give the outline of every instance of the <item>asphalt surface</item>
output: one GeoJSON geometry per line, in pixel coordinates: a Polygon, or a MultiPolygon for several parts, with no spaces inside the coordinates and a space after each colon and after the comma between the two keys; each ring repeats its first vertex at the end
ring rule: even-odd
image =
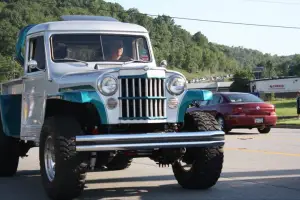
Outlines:
{"type": "MultiPolygon", "coordinates": [[[[300,200],[300,129],[273,129],[269,135],[259,135],[256,130],[240,130],[231,134],[226,136],[225,161],[222,176],[214,187],[205,191],[184,190],[179,186],[174,178],[171,168],[160,168],[152,161],[148,159],[135,159],[133,165],[128,169],[122,171],[108,172],[99,172],[89,173],[86,188],[83,194],[79,199],[84,200],[105,200],[134,199],[144,200],[153,199],[192,200],[196,199],[211,200],[300,200]]],[[[18,173],[14,178],[0,178],[0,200],[42,200],[47,198],[42,187],[39,172],[38,148],[30,150],[29,157],[21,160],[18,173]]]]}

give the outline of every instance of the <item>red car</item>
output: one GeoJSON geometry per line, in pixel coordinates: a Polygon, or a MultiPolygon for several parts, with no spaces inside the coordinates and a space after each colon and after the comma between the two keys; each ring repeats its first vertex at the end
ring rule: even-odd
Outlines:
{"type": "Polygon", "coordinates": [[[225,133],[229,133],[232,129],[245,128],[257,128],[260,133],[269,133],[272,127],[276,125],[277,121],[277,116],[275,110],[275,106],[269,103],[264,102],[263,100],[256,96],[252,94],[248,93],[224,92],[218,92],[213,94],[213,99],[209,101],[199,102],[195,102],[195,106],[189,108],[187,112],[191,112],[194,110],[199,110],[210,113],[216,117],[222,128],[225,133]]]}

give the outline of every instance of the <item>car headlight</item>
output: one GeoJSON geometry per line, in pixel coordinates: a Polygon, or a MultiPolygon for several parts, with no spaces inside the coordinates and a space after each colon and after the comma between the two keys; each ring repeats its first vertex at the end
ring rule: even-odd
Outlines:
{"type": "Polygon", "coordinates": [[[118,87],[117,84],[117,80],[112,76],[105,76],[101,78],[100,78],[97,83],[97,86],[99,90],[103,95],[108,96],[114,95],[116,92],[118,87]]]}
{"type": "Polygon", "coordinates": [[[167,84],[166,86],[169,93],[175,95],[179,95],[183,93],[187,86],[186,81],[182,76],[178,75],[174,75],[172,76],[167,80],[167,84]]]}

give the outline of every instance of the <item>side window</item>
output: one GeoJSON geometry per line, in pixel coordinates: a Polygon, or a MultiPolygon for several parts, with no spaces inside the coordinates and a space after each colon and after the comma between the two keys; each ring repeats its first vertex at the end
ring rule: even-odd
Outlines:
{"type": "Polygon", "coordinates": [[[210,104],[211,105],[216,105],[222,102],[223,100],[221,96],[219,95],[213,95],[213,98],[210,104]]]}
{"type": "MultiPolygon", "coordinates": [[[[37,63],[39,69],[45,69],[46,64],[45,57],[44,36],[40,36],[30,39],[29,44],[29,49],[28,60],[35,60],[37,63]]],[[[39,70],[37,69],[28,69],[28,73],[34,72],[39,70]]]]}
{"type": "Polygon", "coordinates": [[[141,60],[148,61],[150,60],[149,53],[149,49],[148,51],[146,40],[143,38],[139,38],[138,40],[137,38],[136,45],[137,50],[138,54],[138,58],[141,60]]]}

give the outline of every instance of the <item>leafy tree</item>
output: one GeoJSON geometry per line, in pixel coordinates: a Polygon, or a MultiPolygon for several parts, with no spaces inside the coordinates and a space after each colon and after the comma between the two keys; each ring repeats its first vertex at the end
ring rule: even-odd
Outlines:
{"type": "Polygon", "coordinates": [[[300,55],[286,56],[272,56],[268,54],[264,54],[256,50],[247,49],[240,47],[232,47],[211,43],[205,35],[199,31],[193,35],[176,24],[171,17],[164,15],[153,18],[139,12],[137,9],[133,8],[126,10],[120,5],[116,3],[109,3],[102,0],[8,0],[4,1],[0,1],[0,70],[0,81],[6,80],[22,74],[18,71],[23,69],[15,63],[12,59],[15,53],[15,45],[19,30],[29,24],[35,24],[55,20],[59,20],[61,15],[97,15],[112,16],[123,22],[135,23],[144,26],[149,32],[156,59],[158,63],[165,58],[168,62],[170,67],[177,67],[192,73],[200,71],[221,72],[233,73],[232,71],[252,68],[261,63],[266,67],[269,76],[279,74],[285,75],[289,70],[299,74],[300,55]],[[272,65],[267,65],[269,60],[272,65]]]}
{"type": "Polygon", "coordinates": [[[251,70],[248,68],[249,69],[245,69],[236,71],[233,77],[234,82],[231,84],[230,89],[231,92],[250,92],[249,83],[249,81],[253,79],[254,77],[254,76],[251,70]]]}

